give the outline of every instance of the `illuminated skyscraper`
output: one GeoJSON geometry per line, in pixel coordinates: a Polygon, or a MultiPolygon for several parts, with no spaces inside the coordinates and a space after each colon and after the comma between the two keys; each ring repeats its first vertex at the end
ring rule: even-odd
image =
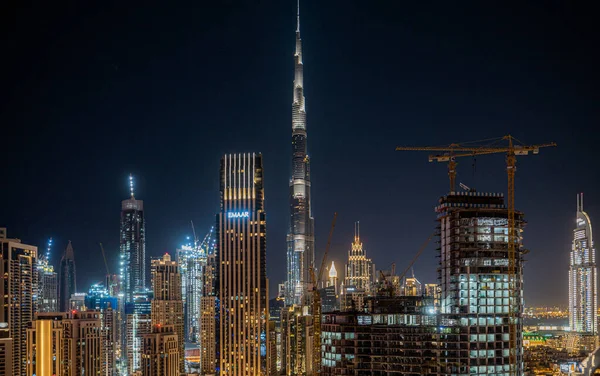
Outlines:
{"type": "Polygon", "coordinates": [[[294,57],[295,65],[295,73],[293,87],[292,122],[292,171],[290,181],[290,225],[287,237],[287,261],[286,304],[288,305],[304,303],[302,298],[306,291],[310,281],[309,268],[314,266],[314,220],[312,216],[311,201],[310,161],[307,152],[306,112],[303,91],[304,82],[303,77],[302,44],[300,34],[299,1],[298,6],[296,37],[296,44],[294,57]]]}
{"type": "Polygon", "coordinates": [[[182,293],[184,304],[185,336],[185,341],[193,343],[198,343],[200,338],[200,313],[201,299],[203,295],[204,273],[207,263],[207,257],[208,251],[212,244],[212,238],[213,230],[212,227],[210,231],[201,243],[195,238],[193,243],[182,245],[177,251],[177,261],[181,275],[182,293]]]}
{"type": "Polygon", "coordinates": [[[36,264],[37,254],[37,247],[24,244],[18,239],[7,239],[5,228],[0,228],[0,274],[3,278],[0,284],[0,330],[7,325],[9,330],[8,338],[12,338],[12,370],[11,375],[23,376],[26,372],[26,356],[27,352],[26,343],[27,330],[29,322],[33,320],[36,303],[36,297],[38,290],[38,276],[36,264]]]}
{"type": "Polygon", "coordinates": [[[592,235],[592,226],[591,221],[588,215],[583,209],[583,193],[577,196],[577,207],[576,224],[570,257],[569,284],[569,322],[571,331],[581,333],[596,335],[598,332],[597,311],[598,307],[597,296],[597,271],[595,257],[595,250],[592,235]]]}
{"type": "Polygon", "coordinates": [[[169,254],[165,254],[160,260],[152,260],[154,297],[151,303],[151,308],[152,326],[172,326],[176,335],[179,346],[178,354],[180,355],[179,364],[179,369],[182,374],[184,371],[184,317],[181,284],[181,277],[177,262],[172,261],[169,254]]]}
{"type": "Polygon", "coordinates": [[[52,238],[50,238],[48,242],[46,254],[44,255],[40,254],[37,261],[38,279],[38,297],[36,306],[36,312],[56,312],[59,310],[58,301],[58,281],[57,274],[54,270],[53,266],[49,263],[49,259],[52,242],[52,238]]]}
{"type": "Polygon", "coordinates": [[[120,292],[124,294],[125,302],[132,302],[134,292],[143,291],[146,286],[145,274],[146,270],[145,255],[145,226],[143,200],[135,200],[133,186],[133,177],[130,175],[130,198],[122,202],[120,229],[120,277],[121,285],[120,292]]]}
{"type": "Polygon", "coordinates": [[[76,293],[76,272],[73,247],[70,240],[61,259],[59,274],[60,283],[59,284],[59,299],[60,301],[59,308],[61,312],[67,312],[70,308],[69,301],[72,295],[76,293]]]}
{"type": "Polygon", "coordinates": [[[267,344],[268,306],[268,288],[266,274],[266,215],[264,209],[263,163],[261,154],[246,153],[248,154],[228,154],[221,159],[220,180],[220,212],[217,216],[217,265],[218,327],[219,331],[217,353],[220,375],[263,375],[267,374],[269,352],[267,344]]]}
{"type": "Polygon", "coordinates": [[[360,239],[360,230],[359,223],[355,222],[355,233],[354,240],[348,253],[348,262],[346,265],[346,270],[344,282],[344,289],[342,293],[343,300],[342,304],[344,309],[362,309],[365,296],[371,296],[374,292],[374,273],[375,267],[371,259],[366,257],[366,252],[363,248],[363,244],[360,239]]]}

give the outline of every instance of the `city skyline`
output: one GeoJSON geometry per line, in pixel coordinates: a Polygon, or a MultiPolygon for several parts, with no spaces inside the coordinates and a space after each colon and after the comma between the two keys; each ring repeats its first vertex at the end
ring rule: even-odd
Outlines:
{"type": "MultiPolygon", "coordinates": [[[[357,17],[361,8],[350,7],[334,17],[333,5],[325,5],[319,14],[315,4],[303,4],[304,37],[311,41],[306,52],[307,106],[311,116],[311,155],[321,162],[311,171],[316,189],[315,218],[327,218],[334,211],[340,211],[340,223],[332,247],[332,258],[341,266],[352,231],[351,223],[359,217],[368,235],[369,255],[377,265],[402,264],[402,260],[411,258],[433,227],[427,214],[440,194],[446,190],[445,172],[442,166],[429,167],[424,156],[395,155],[392,150],[396,144],[421,144],[444,143],[502,135],[516,129],[515,135],[524,141],[532,140],[557,141],[560,147],[535,161],[535,171],[527,161],[519,165],[520,171],[528,171],[518,178],[517,207],[526,213],[528,222],[527,245],[532,251],[525,266],[525,304],[564,303],[567,292],[565,283],[568,270],[565,265],[571,238],[572,194],[580,191],[588,192],[586,209],[592,218],[598,216],[599,208],[597,196],[598,176],[579,174],[581,167],[572,167],[563,160],[568,156],[589,162],[595,134],[584,137],[583,132],[592,128],[594,113],[587,103],[577,105],[565,95],[554,94],[547,98],[545,93],[554,91],[531,88],[540,80],[555,90],[570,94],[574,91],[539,72],[519,85],[529,65],[522,63],[516,71],[518,77],[509,81],[517,87],[507,93],[507,87],[480,71],[465,76],[465,68],[457,69],[456,64],[471,64],[450,52],[424,52],[403,37],[404,33],[394,31],[385,39],[377,25],[361,26],[347,38],[364,41],[355,48],[348,69],[337,74],[329,62],[347,56],[350,47],[337,30],[348,18],[357,17]],[[451,80],[439,84],[430,79],[425,86],[441,89],[444,100],[432,99],[431,107],[442,113],[423,120],[428,112],[410,111],[409,106],[429,106],[429,102],[418,99],[423,93],[415,81],[432,73],[427,66],[414,72],[414,62],[424,60],[431,53],[436,61],[451,61],[442,70],[444,77],[460,73],[468,82],[463,86],[451,80]],[[386,84],[377,72],[364,68],[353,75],[357,93],[369,93],[376,101],[357,102],[343,93],[354,86],[341,85],[367,61],[365,55],[381,68],[382,72],[394,73],[396,63],[411,72],[386,84]],[[376,47],[397,41],[400,48],[413,53],[406,63],[399,62],[391,53],[372,54],[373,48],[364,43],[365,39],[375,41],[376,47]],[[496,95],[484,91],[482,101],[467,94],[470,85],[477,85],[481,79],[496,95]],[[406,100],[407,93],[417,91],[414,99],[396,109],[396,101],[388,102],[383,96],[394,96],[395,89],[400,87],[399,98],[406,100]],[[447,109],[448,95],[453,89],[463,95],[465,104],[450,102],[457,106],[455,110],[447,109]],[[536,116],[520,108],[505,110],[512,102],[513,92],[518,92],[516,102],[526,103],[536,116]],[[348,187],[340,183],[354,170],[359,170],[363,176],[348,187]],[[544,271],[551,268],[566,277],[551,281],[544,280],[544,271]],[[345,129],[352,129],[353,136],[343,135],[339,143],[357,147],[337,146],[338,135],[345,129]],[[462,126],[467,136],[454,134],[443,128],[447,123],[454,131],[462,126]],[[353,201],[353,191],[365,192],[365,202],[353,201]],[[544,205],[537,202],[553,202],[553,215],[548,217],[544,205]],[[414,129],[432,123],[434,132],[414,129]],[[580,126],[572,132],[566,125],[573,123],[572,118],[580,126]],[[351,110],[359,105],[367,116],[351,110]],[[542,96],[545,100],[521,100],[527,96],[535,98],[542,96]],[[490,123],[486,113],[499,117],[490,123]],[[329,48],[334,41],[341,43],[341,47],[329,48]],[[543,124],[546,132],[542,135],[538,134],[543,124]],[[503,106],[491,104],[496,98],[503,106]],[[390,184],[372,184],[388,180],[390,184]],[[363,130],[359,124],[370,124],[363,130]],[[386,210],[371,210],[372,206],[386,210]],[[332,23],[320,22],[329,18],[332,23]],[[377,166],[369,171],[368,165],[377,166]],[[393,232],[399,228],[406,230],[393,232]]],[[[49,236],[55,237],[57,244],[63,244],[70,238],[77,247],[77,254],[86,254],[86,260],[77,257],[78,285],[85,286],[103,280],[102,257],[96,243],[104,241],[110,266],[116,268],[118,225],[113,222],[119,203],[126,191],[122,183],[130,170],[140,179],[139,188],[148,208],[149,224],[148,257],[174,251],[185,235],[189,235],[188,223],[191,218],[205,232],[212,224],[212,217],[217,210],[214,189],[216,182],[210,177],[219,155],[228,150],[258,150],[265,155],[269,215],[273,216],[270,230],[268,271],[272,292],[277,284],[286,278],[281,272],[285,259],[285,224],[288,212],[286,185],[290,174],[285,158],[278,162],[277,156],[289,155],[284,150],[289,147],[289,100],[291,63],[293,34],[291,30],[274,39],[258,39],[270,46],[269,55],[277,55],[267,64],[277,78],[266,82],[267,92],[274,91],[282,96],[282,100],[269,96],[277,105],[270,104],[275,120],[267,121],[254,111],[264,111],[263,106],[249,112],[256,136],[208,146],[203,158],[209,161],[198,176],[181,181],[193,166],[193,160],[185,153],[174,154],[178,162],[168,172],[157,163],[157,159],[134,145],[131,151],[122,150],[122,159],[95,151],[83,157],[87,165],[103,164],[92,177],[87,174],[72,187],[62,184],[52,184],[40,193],[32,187],[20,187],[21,192],[3,185],[4,195],[24,204],[19,207],[9,203],[0,224],[28,244],[42,245],[49,236]],[[78,203],[85,202],[86,208],[69,204],[70,197],[78,203]],[[28,215],[19,214],[21,207],[28,215]]],[[[81,177],[84,168],[54,149],[40,149],[40,134],[16,135],[15,141],[33,141],[34,150],[30,159],[8,164],[8,176],[48,180],[51,176],[42,170],[54,171],[57,181],[66,181],[64,173],[81,177]],[[52,162],[65,164],[65,172],[52,170],[39,157],[49,150],[53,153],[52,162]],[[12,165],[33,167],[18,170],[12,165]],[[38,161],[42,167],[31,166],[38,161]]],[[[505,185],[501,158],[478,158],[475,170],[472,161],[464,161],[459,167],[459,180],[482,190],[501,191],[505,185]]],[[[246,9],[261,20],[270,21],[264,26],[275,29],[279,23],[289,30],[295,16],[295,4],[269,6],[261,5],[255,10],[246,9]],[[272,21],[257,14],[264,10],[279,21],[272,21]]],[[[559,71],[568,71],[574,82],[585,82],[573,68],[583,55],[578,48],[583,40],[574,44],[571,62],[560,60],[561,56],[546,52],[540,47],[534,48],[534,52],[556,63],[559,71]]],[[[433,247],[429,247],[415,266],[415,273],[423,283],[435,281],[433,247]]],[[[117,46],[115,61],[119,68],[104,73],[116,76],[115,85],[136,92],[144,90],[121,81],[130,67],[117,46]]],[[[219,121],[202,122],[199,116],[182,117],[174,125],[173,132],[185,137],[190,124],[203,123],[203,130],[219,129],[219,121]]],[[[63,116],[71,120],[64,123],[68,130],[77,130],[78,119],[89,120],[86,114],[69,115],[73,108],[52,116],[42,124],[55,126],[63,116]]],[[[480,31],[482,39],[491,45],[483,51],[492,51],[511,38],[512,33],[500,42],[491,42],[490,35],[501,26],[493,23],[480,31]]],[[[322,239],[316,243],[317,260],[323,249],[328,225],[326,220],[316,222],[317,239],[322,239]]],[[[106,129],[107,135],[99,138],[99,142],[110,145],[109,149],[119,150],[120,141],[113,143],[107,137],[118,137],[114,124],[106,129]]],[[[416,21],[400,19],[419,41],[428,42],[427,33],[415,27],[416,21]]],[[[152,145],[159,144],[153,132],[169,122],[159,116],[160,121],[151,123],[147,141],[152,145]]],[[[550,34],[556,38],[563,31],[562,41],[571,41],[576,31],[559,27],[550,34]]],[[[83,139],[80,130],[65,136],[73,145],[81,145],[83,139]]],[[[499,72],[505,76],[513,72],[509,59],[499,62],[499,72]]],[[[553,15],[542,13],[533,20],[544,26],[551,22],[553,15]]],[[[466,45],[460,51],[480,62],[483,57],[466,45]]],[[[381,16],[381,28],[387,31],[393,29],[394,23],[386,16],[381,16]]],[[[456,42],[453,32],[462,35],[460,28],[450,27],[451,33],[441,41],[456,42]]],[[[406,9],[406,17],[418,17],[420,7],[406,9]]],[[[200,99],[186,92],[177,98],[186,104],[185,98],[195,101],[200,99]]],[[[517,30],[527,29],[524,22],[515,19],[517,30]]],[[[588,96],[586,83],[575,94],[588,96]]],[[[363,11],[371,16],[375,8],[365,4],[363,11]]],[[[45,103],[34,90],[33,103],[45,103]]],[[[225,13],[233,22],[241,17],[235,13],[225,13]]],[[[81,57],[86,61],[95,61],[85,50],[81,57]]],[[[515,59],[529,56],[521,52],[509,56],[515,59]]],[[[234,127],[243,137],[251,131],[234,127]]],[[[231,124],[235,118],[225,116],[223,124],[231,124]]],[[[52,263],[56,268],[58,263],[56,251],[52,256],[52,263]]],[[[83,101],[84,108],[93,109],[97,106],[83,101]]],[[[469,21],[467,27],[482,26],[476,21],[469,21]]],[[[132,130],[125,130],[126,139],[132,138],[132,130]]],[[[18,105],[26,107],[18,95],[15,100],[18,105]]],[[[129,110],[140,114],[139,106],[135,105],[129,110]]],[[[232,30],[231,41],[241,36],[232,30]]],[[[51,64],[50,72],[63,72],[51,64]]],[[[180,139],[185,149],[191,149],[185,140],[180,139]]],[[[534,34],[529,42],[533,43],[539,36],[534,34]]],[[[132,129],[139,129],[140,125],[132,122],[132,129]]],[[[65,52],[59,49],[56,56],[64,56],[65,52]]],[[[105,98],[90,96],[87,101],[105,98]]],[[[436,10],[433,16],[440,17],[441,10],[436,10]]],[[[79,72],[94,77],[94,72],[79,72]]],[[[232,103],[241,103],[235,95],[232,103]]],[[[16,124],[27,124],[28,118],[16,124]]],[[[236,82],[243,82],[233,73],[236,82]]],[[[518,14],[528,14],[526,8],[518,14]]],[[[257,26],[250,26],[258,34],[257,26]]],[[[144,41],[145,36],[134,35],[144,41]]],[[[437,63],[433,66],[437,69],[442,65],[437,63]]],[[[170,152],[167,147],[161,154],[170,152]]],[[[266,54],[260,48],[257,53],[266,54]]],[[[253,86],[246,82],[243,87],[253,86]]],[[[195,61],[202,60],[195,55],[195,61]]],[[[484,64],[491,71],[492,66],[484,64]]]]}

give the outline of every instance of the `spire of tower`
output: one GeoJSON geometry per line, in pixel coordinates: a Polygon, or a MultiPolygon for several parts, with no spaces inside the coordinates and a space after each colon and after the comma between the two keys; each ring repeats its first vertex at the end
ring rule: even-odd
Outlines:
{"type": "Polygon", "coordinates": [[[299,12],[300,4],[300,0],[297,0],[297,27],[296,32],[299,33],[300,31],[300,10],[299,12]]]}
{"type": "Polygon", "coordinates": [[[74,251],[70,239],[67,246],[67,247],[65,251],[64,258],[70,260],[74,260],[74,251]]]}
{"type": "Polygon", "coordinates": [[[129,176],[129,185],[131,198],[134,199],[134,188],[133,177],[131,173],[129,176]]]}

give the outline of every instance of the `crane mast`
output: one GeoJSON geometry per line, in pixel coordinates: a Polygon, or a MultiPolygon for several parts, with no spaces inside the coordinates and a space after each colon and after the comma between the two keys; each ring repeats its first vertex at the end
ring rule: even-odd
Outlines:
{"type": "Polygon", "coordinates": [[[540,148],[557,146],[555,142],[536,145],[524,145],[510,135],[499,138],[483,140],[460,144],[456,143],[444,146],[405,147],[399,146],[395,151],[419,151],[444,152],[444,154],[429,155],[429,162],[448,162],[448,174],[450,182],[450,191],[455,192],[456,165],[457,166],[456,158],[501,153],[506,154],[507,187],[507,204],[508,250],[507,254],[508,258],[509,290],[510,295],[509,304],[509,337],[510,351],[509,355],[511,366],[510,374],[516,374],[516,359],[518,307],[517,303],[519,286],[517,282],[516,268],[517,254],[517,243],[519,239],[519,232],[515,219],[515,189],[516,157],[529,155],[529,153],[538,154],[540,148]],[[496,143],[507,140],[508,146],[497,146],[496,143]],[[494,141],[487,145],[478,145],[479,143],[494,141]],[[520,144],[515,144],[516,140],[520,144]]]}

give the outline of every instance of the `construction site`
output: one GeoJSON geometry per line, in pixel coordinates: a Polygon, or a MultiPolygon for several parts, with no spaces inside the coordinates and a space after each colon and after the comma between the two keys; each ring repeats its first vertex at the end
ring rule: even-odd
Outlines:
{"type": "Polygon", "coordinates": [[[434,209],[437,225],[434,232],[418,251],[401,275],[396,277],[393,263],[391,272],[380,272],[376,283],[369,292],[363,286],[364,296],[350,298],[351,302],[340,305],[342,310],[321,313],[320,291],[316,287],[321,281],[335,223],[334,219],[318,276],[311,270],[312,279],[311,300],[304,308],[287,308],[284,352],[287,356],[281,373],[289,375],[433,375],[523,375],[523,267],[525,250],[522,236],[526,223],[524,213],[515,209],[515,177],[517,157],[539,153],[540,148],[557,146],[553,144],[524,145],[510,135],[499,138],[446,146],[398,147],[396,151],[427,151],[440,154],[429,155],[429,161],[448,163],[449,192],[441,197],[434,209]],[[506,157],[507,193],[479,192],[462,184],[456,188],[458,158],[500,153],[506,157]],[[435,239],[438,262],[437,285],[428,285],[424,292],[418,279],[405,276],[431,240],[435,239]],[[294,363],[294,356],[304,361],[294,363]]]}

